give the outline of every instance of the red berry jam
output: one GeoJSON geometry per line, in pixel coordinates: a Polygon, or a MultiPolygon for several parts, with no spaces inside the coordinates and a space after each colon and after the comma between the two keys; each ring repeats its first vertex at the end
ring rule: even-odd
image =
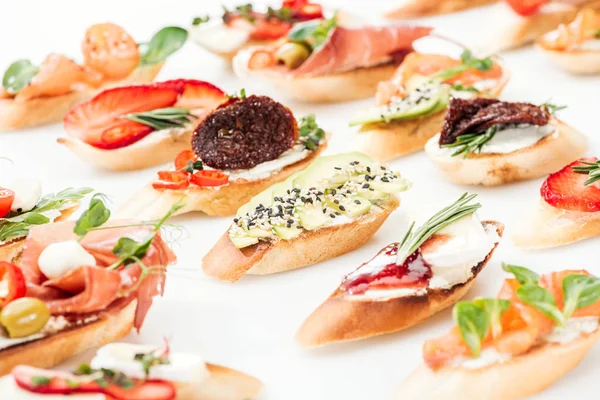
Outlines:
{"type": "Polygon", "coordinates": [[[347,276],[342,284],[342,288],[349,294],[362,294],[371,289],[421,288],[427,287],[432,275],[431,267],[424,260],[419,249],[409,256],[402,265],[396,265],[395,260],[398,249],[398,243],[393,243],[380,251],[373,259],[360,267],[358,271],[347,276]],[[377,269],[373,272],[367,266],[375,261],[373,260],[380,259],[382,253],[390,257],[390,263],[377,269]],[[360,274],[361,269],[365,269],[365,273],[360,274]]]}

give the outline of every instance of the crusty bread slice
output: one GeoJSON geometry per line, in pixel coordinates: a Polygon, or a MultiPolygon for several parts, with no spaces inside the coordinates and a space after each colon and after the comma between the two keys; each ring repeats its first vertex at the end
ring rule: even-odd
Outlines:
{"type": "Polygon", "coordinates": [[[560,121],[555,121],[558,128],[556,132],[543,138],[531,146],[508,153],[492,153],[472,154],[465,158],[461,155],[453,157],[439,154],[439,134],[430,139],[425,148],[428,155],[436,166],[448,180],[456,184],[494,186],[512,182],[533,179],[544,176],[561,169],[565,165],[583,156],[588,148],[588,142],[585,136],[568,125],[560,121]]]}
{"type": "Polygon", "coordinates": [[[600,328],[592,333],[566,344],[546,344],[540,345],[526,353],[515,357],[505,362],[493,364],[479,369],[468,369],[456,367],[448,367],[435,372],[424,365],[420,367],[409,376],[393,395],[393,400],[462,400],[469,399],[502,400],[515,400],[524,398],[540,392],[548,387],[578,365],[585,355],[600,338],[600,328]]]}
{"type": "MultiPolygon", "coordinates": [[[[314,347],[336,342],[364,339],[374,336],[394,332],[408,328],[417,324],[446,308],[451,306],[464,296],[474,283],[477,276],[490,259],[497,245],[496,244],[486,257],[472,269],[473,275],[468,281],[448,289],[428,289],[426,294],[378,299],[348,296],[340,287],[306,319],[296,334],[296,342],[304,347],[314,347]]],[[[495,228],[501,238],[505,227],[502,223],[494,221],[482,221],[483,225],[495,228]]]]}
{"type": "Polygon", "coordinates": [[[98,93],[111,87],[147,83],[153,81],[156,76],[160,71],[164,63],[159,63],[137,67],[126,79],[117,82],[113,82],[101,88],[93,88],[74,91],[68,94],[59,96],[34,98],[26,101],[17,101],[13,99],[0,99],[0,132],[17,129],[58,122],[62,121],[67,112],[77,104],[89,99],[98,93]]]}
{"type": "Polygon", "coordinates": [[[403,4],[399,7],[383,14],[384,18],[389,19],[400,19],[426,17],[431,16],[455,12],[490,4],[499,0],[402,0],[404,1],[396,0],[403,4]]]}
{"type": "Polygon", "coordinates": [[[537,48],[543,53],[547,55],[551,60],[564,70],[572,74],[579,75],[600,74],[600,51],[596,50],[570,50],[560,51],[547,49],[537,43],[537,48]]]}
{"type": "Polygon", "coordinates": [[[176,400],[249,400],[259,398],[263,389],[263,384],[257,379],[242,372],[222,366],[207,363],[207,367],[210,373],[210,375],[191,390],[185,392],[178,389],[176,400]]]}
{"type": "Polygon", "coordinates": [[[600,235],[600,212],[589,212],[571,211],[555,208],[540,198],[534,208],[526,210],[515,229],[511,230],[510,235],[515,245],[520,248],[535,249],[541,249],[565,245],[600,235]]]}
{"type": "Polygon", "coordinates": [[[239,249],[234,246],[226,232],[203,258],[202,267],[206,274],[217,279],[231,282],[235,282],[245,274],[251,274],[260,275],[278,273],[318,263],[344,254],[360,247],[372,237],[391,213],[400,205],[397,196],[391,196],[378,205],[374,205],[368,213],[347,224],[330,226],[304,232],[300,235],[290,240],[279,240],[259,243],[245,248],[239,249]]]}
{"type": "Polygon", "coordinates": [[[195,211],[199,211],[212,216],[225,216],[234,215],[239,207],[246,203],[254,196],[276,183],[284,180],[292,174],[305,168],[326,148],[327,143],[324,142],[304,159],[286,167],[267,178],[252,181],[242,180],[237,180],[221,187],[205,187],[191,186],[185,190],[155,190],[150,183],[144,187],[130,198],[117,212],[118,218],[134,218],[144,220],[158,219],[171,209],[173,205],[183,200],[184,205],[175,215],[195,211]]]}

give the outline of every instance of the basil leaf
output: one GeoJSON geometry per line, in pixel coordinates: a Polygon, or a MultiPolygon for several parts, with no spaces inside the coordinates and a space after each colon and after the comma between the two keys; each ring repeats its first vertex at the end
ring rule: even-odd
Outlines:
{"type": "Polygon", "coordinates": [[[48,223],[50,220],[49,218],[42,214],[36,213],[30,213],[32,212],[25,214],[22,221],[23,222],[30,225],[39,225],[48,223]]]}
{"type": "Polygon", "coordinates": [[[95,372],[90,366],[89,364],[80,364],[78,368],[76,369],[75,374],[78,375],[89,375],[95,372]]]}
{"type": "Polygon", "coordinates": [[[490,321],[493,337],[497,337],[502,333],[501,318],[502,314],[510,307],[510,301],[505,299],[489,298],[481,298],[473,301],[473,303],[488,313],[488,317],[490,321]]]}
{"type": "Polygon", "coordinates": [[[135,254],[138,244],[136,241],[128,237],[121,237],[113,248],[112,253],[119,257],[129,257],[135,254]]]}
{"type": "Polygon", "coordinates": [[[538,284],[540,276],[535,272],[525,267],[509,264],[502,262],[502,269],[507,272],[512,273],[519,282],[521,284],[538,284]]]}
{"type": "Polygon", "coordinates": [[[490,324],[489,314],[482,308],[471,302],[461,301],[454,306],[453,313],[453,317],[457,325],[462,338],[471,350],[474,357],[479,357],[481,350],[481,343],[487,334],[490,324]]]}
{"type": "Polygon", "coordinates": [[[53,209],[59,209],[64,203],[64,202],[80,200],[88,194],[94,190],[92,188],[84,187],[82,188],[68,188],[61,191],[55,194],[51,193],[46,195],[40,199],[34,210],[38,212],[45,211],[53,209]]]}
{"type": "Polygon", "coordinates": [[[209,22],[210,18],[208,15],[204,17],[195,17],[192,22],[193,27],[194,26],[197,26],[203,23],[209,22]]]}
{"type": "Polygon", "coordinates": [[[27,235],[29,231],[30,225],[22,222],[6,222],[0,224],[0,242],[2,242],[27,235]]]}
{"type": "Polygon", "coordinates": [[[337,25],[337,18],[334,16],[333,18],[326,20],[313,20],[300,23],[297,24],[289,31],[287,36],[290,41],[295,42],[306,43],[314,50],[320,47],[324,43],[326,42],[330,34],[337,25]]]}
{"type": "Polygon", "coordinates": [[[4,89],[9,93],[16,94],[29,84],[35,75],[39,72],[39,68],[35,66],[28,60],[23,59],[14,62],[8,67],[4,74],[2,82],[4,89]]]}
{"type": "Polygon", "coordinates": [[[600,279],[596,277],[580,274],[571,274],[564,277],[562,285],[564,296],[564,306],[563,313],[566,320],[573,314],[575,310],[588,306],[597,302],[600,298],[600,279]]]}
{"type": "Polygon", "coordinates": [[[532,306],[556,322],[559,326],[564,326],[565,319],[562,313],[558,308],[555,300],[552,294],[547,290],[536,284],[529,283],[519,287],[517,290],[517,295],[521,301],[532,306]]]}
{"type": "Polygon", "coordinates": [[[170,27],[166,27],[157,32],[151,39],[149,43],[143,44],[143,54],[141,55],[140,64],[143,65],[155,64],[161,62],[181,48],[187,40],[188,36],[187,30],[179,27],[172,26],[170,27]]]}
{"type": "Polygon", "coordinates": [[[104,195],[100,194],[95,194],[91,200],[88,209],[80,216],[75,225],[73,232],[81,237],[85,236],[91,229],[101,226],[110,218],[111,213],[104,203],[104,195]]]}

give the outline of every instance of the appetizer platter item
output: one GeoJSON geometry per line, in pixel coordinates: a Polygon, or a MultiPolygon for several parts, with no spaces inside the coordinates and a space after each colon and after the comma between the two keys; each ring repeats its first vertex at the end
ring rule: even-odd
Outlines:
{"type": "Polygon", "coordinates": [[[69,111],[64,119],[64,126],[68,136],[56,140],[71,150],[81,159],[101,168],[121,171],[141,169],[168,162],[182,151],[190,148],[191,137],[195,128],[205,115],[226,101],[227,97],[222,90],[207,82],[189,79],[179,79],[147,85],[127,86],[105,90],[88,101],[79,104],[69,111]]]}
{"type": "Polygon", "coordinates": [[[8,289],[3,295],[0,313],[0,376],[9,373],[16,365],[23,364],[44,368],[53,366],[72,356],[128,335],[133,328],[140,329],[155,295],[162,294],[166,276],[166,267],[175,261],[175,256],[161,236],[160,228],[179,206],[173,208],[158,222],[127,220],[108,221],[111,212],[104,205],[102,195],[97,194],[92,199],[88,208],[77,221],[65,221],[31,227],[25,241],[23,253],[18,265],[6,262],[1,263],[2,286],[8,289]]]}
{"type": "Polygon", "coordinates": [[[415,52],[408,54],[392,78],[379,83],[376,96],[376,106],[356,114],[350,123],[351,126],[360,125],[360,129],[353,139],[355,146],[372,157],[383,162],[422,149],[427,141],[441,129],[445,114],[451,97],[469,98],[474,97],[497,97],[508,82],[509,74],[498,58],[477,59],[470,50],[464,50],[459,59],[439,54],[427,54],[415,52]]]}
{"type": "Polygon", "coordinates": [[[162,215],[175,204],[182,200],[186,203],[177,213],[200,211],[210,215],[226,216],[235,214],[236,210],[254,196],[273,184],[284,180],[294,173],[307,167],[327,145],[326,133],[317,124],[313,114],[297,120],[289,109],[268,97],[254,95],[246,97],[243,89],[240,96],[231,98],[199,123],[193,135],[191,149],[183,151],[176,157],[173,169],[158,172],[158,179],[145,187],[126,202],[119,211],[119,216],[146,219],[154,219],[162,215]]]}
{"type": "Polygon", "coordinates": [[[452,99],[441,131],[427,142],[425,149],[427,154],[446,178],[457,184],[495,186],[517,181],[532,179],[544,176],[561,168],[565,163],[583,156],[588,148],[586,137],[571,127],[556,118],[553,114],[564,107],[547,104],[539,106],[528,103],[506,102],[493,99],[476,98],[472,99],[452,99]]]}
{"type": "Polygon", "coordinates": [[[366,98],[373,95],[378,83],[391,77],[398,64],[407,52],[411,50],[413,41],[428,35],[432,28],[402,25],[346,27],[339,18],[335,16],[329,19],[313,20],[296,24],[285,37],[270,45],[253,47],[239,52],[233,60],[233,68],[237,75],[244,78],[262,79],[275,87],[280,92],[291,98],[309,102],[339,102],[366,98]]]}
{"type": "Polygon", "coordinates": [[[549,32],[537,39],[536,44],[538,49],[547,55],[558,65],[565,70],[574,74],[596,74],[600,73],[600,13],[591,9],[587,8],[580,11],[576,18],[568,24],[561,24],[556,30],[549,32]]]}
{"type": "Polygon", "coordinates": [[[90,188],[68,188],[56,193],[50,193],[42,196],[42,186],[39,180],[22,177],[17,179],[8,187],[0,187],[0,261],[15,261],[21,254],[26,237],[33,226],[48,224],[68,219],[71,214],[77,210],[80,200],[94,190],[90,188]]]}
{"type": "Polygon", "coordinates": [[[393,396],[394,400],[430,400],[443,398],[450,400],[475,399],[500,400],[512,400],[521,399],[541,392],[578,365],[584,356],[600,338],[599,320],[600,312],[600,280],[584,270],[569,270],[549,273],[540,276],[524,267],[504,265],[517,279],[506,279],[497,298],[482,298],[469,302],[460,302],[454,307],[453,316],[457,325],[443,336],[426,341],[423,347],[423,356],[425,363],[409,376],[393,396]]]}
{"type": "Polygon", "coordinates": [[[89,364],[82,364],[73,372],[41,369],[27,365],[19,365],[13,368],[11,374],[0,379],[0,393],[11,399],[34,400],[51,400],[58,397],[76,400],[247,400],[256,399],[262,391],[262,382],[241,372],[225,367],[204,362],[198,355],[185,352],[173,352],[167,342],[161,346],[154,346],[124,343],[112,343],[100,348],[89,364]]]}
{"type": "Polygon", "coordinates": [[[542,185],[540,191],[541,197],[535,207],[527,212],[520,220],[520,225],[510,234],[516,246],[524,248],[548,248],[568,244],[600,235],[600,163],[597,158],[583,158],[567,165],[559,171],[549,175],[542,185]]]}
{"type": "Polygon", "coordinates": [[[437,212],[417,228],[413,222],[401,242],[392,243],[378,252],[376,256],[346,276],[334,293],[306,319],[296,335],[297,342],[302,346],[311,347],[342,341],[356,340],[398,331],[415,325],[453,304],[465,295],[489,260],[502,237],[504,224],[494,221],[480,221],[475,212],[482,205],[471,202],[477,195],[465,193],[453,203],[437,212]]]}
{"type": "Polygon", "coordinates": [[[461,11],[494,3],[499,0],[402,0],[400,6],[383,14],[385,19],[395,19],[416,18],[425,17],[461,11]]]}
{"type": "Polygon", "coordinates": [[[519,47],[532,43],[541,36],[555,29],[560,25],[571,22],[581,10],[585,8],[600,9],[600,0],[580,0],[576,1],[562,0],[506,0],[497,5],[490,19],[488,28],[489,32],[486,36],[483,46],[488,54],[519,47]]]}
{"type": "Polygon", "coordinates": [[[320,157],[305,169],[291,176],[285,181],[272,186],[257,195],[239,209],[230,227],[203,258],[202,265],[205,274],[218,279],[233,282],[247,274],[265,275],[286,271],[318,263],[359,248],[373,236],[387,218],[400,205],[396,194],[409,189],[410,183],[388,167],[374,163],[371,159],[363,154],[354,152],[320,157]]]}
{"type": "Polygon", "coordinates": [[[202,47],[230,62],[238,51],[254,46],[268,45],[285,36],[296,23],[316,19],[324,18],[322,6],[316,3],[305,0],[283,0],[280,8],[269,7],[260,12],[252,3],[237,6],[232,10],[225,8],[221,17],[217,18],[207,16],[194,18],[190,32],[191,39],[202,47]]]}
{"type": "Polygon", "coordinates": [[[84,61],[82,65],[63,55],[54,53],[49,55],[39,67],[28,60],[18,60],[11,64],[4,73],[0,93],[0,130],[10,130],[57,122],[75,105],[92,97],[101,90],[111,87],[150,82],[155,78],[167,58],[181,47],[187,39],[187,31],[178,27],[166,27],[157,32],[148,43],[138,43],[120,27],[110,22],[91,26],[86,32],[82,45],[82,50],[84,61]]]}

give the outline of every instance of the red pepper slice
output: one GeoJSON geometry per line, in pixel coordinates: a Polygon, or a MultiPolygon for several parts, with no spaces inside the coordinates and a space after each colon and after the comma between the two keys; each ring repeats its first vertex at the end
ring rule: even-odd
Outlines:
{"type": "Polygon", "coordinates": [[[4,286],[4,282],[6,282],[5,287],[7,287],[8,291],[4,293],[0,293],[0,302],[4,305],[12,301],[25,296],[26,292],[26,284],[24,276],[20,268],[9,262],[0,261],[0,285],[4,286]]]}
{"type": "Polygon", "coordinates": [[[547,0],[506,0],[509,6],[518,14],[522,16],[528,16],[533,14],[539,10],[543,4],[547,3],[547,0]]]}
{"type": "Polygon", "coordinates": [[[158,174],[159,180],[153,183],[152,185],[154,189],[166,189],[175,190],[184,189],[188,187],[190,183],[190,174],[186,172],[180,171],[159,171],[158,174]]]}
{"type": "Polygon", "coordinates": [[[175,166],[176,170],[180,170],[186,167],[190,161],[194,162],[198,160],[198,156],[191,150],[183,150],[183,151],[179,153],[175,159],[175,166]]]}
{"type": "Polygon", "coordinates": [[[202,170],[197,172],[190,176],[190,179],[192,183],[198,186],[221,186],[227,183],[229,179],[228,175],[220,171],[214,170],[202,170]]]}
{"type": "Polygon", "coordinates": [[[10,212],[12,205],[14,201],[15,194],[12,190],[5,188],[0,188],[0,218],[4,217],[10,212]]]}
{"type": "Polygon", "coordinates": [[[257,19],[254,25],[254,29],[250,36],[256,39],[267,39],[265,40],[277,39],[286,35],[289,30],[290,30],[292,25],[288,22],[272,18],[268,20],[264,19],[257,19]]]}

